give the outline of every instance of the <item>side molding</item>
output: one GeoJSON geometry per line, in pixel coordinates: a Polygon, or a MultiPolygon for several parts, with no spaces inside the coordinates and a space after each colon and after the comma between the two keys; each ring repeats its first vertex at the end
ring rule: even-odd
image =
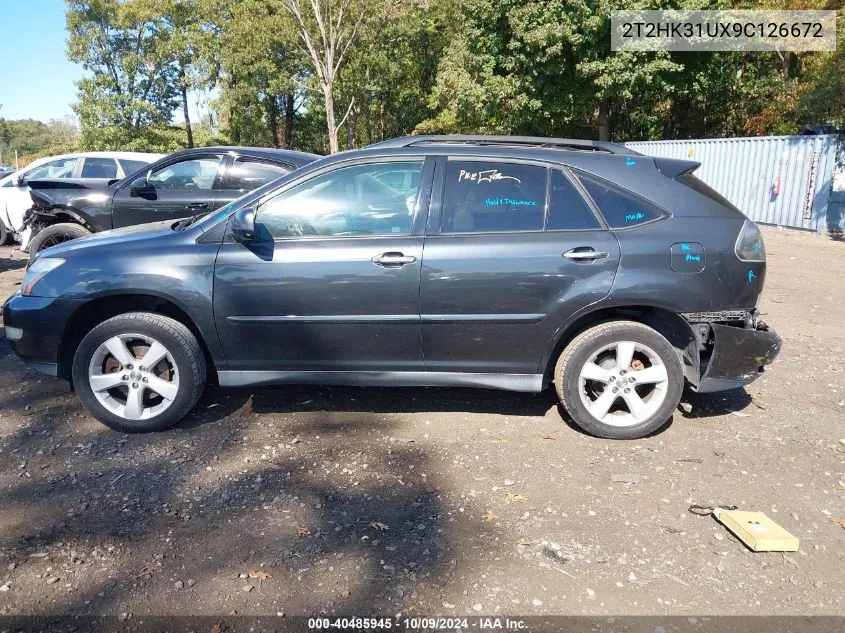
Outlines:
{"type": "Polygon", "coordinates": [[[545,387],[543,374],[510,374],[488,373],[373,371],[242,371],[220,370],[218,376],[220,387],[237,387],[274,384],[308,384],[362,386],[392,386],[397,387],[420,386],[453,387],[477,387],[522,392],[541,392],[545,387]]]}

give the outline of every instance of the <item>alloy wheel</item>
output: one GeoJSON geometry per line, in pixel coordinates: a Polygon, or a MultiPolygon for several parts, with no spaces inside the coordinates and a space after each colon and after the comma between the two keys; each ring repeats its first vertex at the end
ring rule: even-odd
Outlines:
{"type": "Polygon", "coordinates": [[[592,417],[601,422],[613,426],[634,426],[644,422],[654,415],[666,399],[669,384],[667,370],[659,355],[650,347],[642,343],[631,341],[620,341],[601,348],[589,357],[579,372],[579,395],[584,406],[592,417]]]}
{"type": "Polygon", "coordinates": [[[179,390],[179,376],[173,356],[163,344],[149,336],[138,334],[121,334],[107,339],[96,350],[90,360],[88,370],[88,381],[93,394],[103,406],[114,414],[128,420],[143,420],[156,416],[167,410],[176,398],[179,390]]]}

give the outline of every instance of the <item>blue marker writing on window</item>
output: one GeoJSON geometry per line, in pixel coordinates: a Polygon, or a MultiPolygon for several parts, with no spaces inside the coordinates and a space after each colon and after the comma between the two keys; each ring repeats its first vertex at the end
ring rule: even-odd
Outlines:
{"type": "Polygon", "coordinates": [[[700,262],[701,260],[701,255],[697,255],[687,254],[685,257],[685,261],[690,262],[700,262]]]}
{"type": "Polygon", "coordinates": [[[684,251],[691,251],[691,246],[688,244],[684,243],[682,244],[681,245],[681,250],[684,251]]]}
{"type": "Polygon", "coordinates": [[[760,242],[758,240],[754,245],[754,250],[755,252],[759,252],[762,250],[762,246],[760,242]]]}
{"type": "Polygon", "coordinates": [[[625,217],[625,222],[631,222],[638,221],[645,218],[645,214],[642,212],[631,214],[627,214],[625,217]]]}
{"type": "Polygon", "coordinates": [[[538,206],[538,202],[534,200],[513,199],[507,198],[500,198],[485,198],[485,207],[510,206],[538,206]]]}

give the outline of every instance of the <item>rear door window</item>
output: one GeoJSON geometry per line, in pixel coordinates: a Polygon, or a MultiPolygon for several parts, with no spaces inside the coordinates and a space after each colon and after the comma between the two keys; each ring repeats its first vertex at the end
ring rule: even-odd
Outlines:
{"type": "Polygon", "coordinates": [[[84,159],[81,178],[117,178],[117,165],[114,159],[98,157],[90,157],[84,159]]]}
{"type": "Polygon", "coordinates": [[[575,186],[561,170],[553,169],[551,173],[551,186],[547,224],[547,230],[569,230],[600,229],[600,223],[589,206],[575,186]]]}
{"type": "Polygon", "coordinates": [[[263,185],[278,179],[289,173],[290,169],[285,166],[243,157],[239,157],[234,161],[229,174],[229,183],[225,188],[230,190],[245,191],[251,191],[263,185]]]}
{"type": "Polygon", "coordinates": [[[150,164],[142,161],[123,159],[117,159],[124,173],[124,176],[128,176],[140,170],[150,164]]]}
{"type": "Polygon", "coordinates": [[[578,178],[603,215],[608,225],[612,228],[625,228],[640,225],[666,216],[665,212],[655,205],[631,193],[613,186],[602,180],[579,173],[578,178]]]}
{"type": "Polygon", "coordinates": [[[545,167],[517,163],[451,160],[447,163],[441,227],[443,233],[471,233],[527,231],[542,231],[544,222],[548,171],[545,167]]]}

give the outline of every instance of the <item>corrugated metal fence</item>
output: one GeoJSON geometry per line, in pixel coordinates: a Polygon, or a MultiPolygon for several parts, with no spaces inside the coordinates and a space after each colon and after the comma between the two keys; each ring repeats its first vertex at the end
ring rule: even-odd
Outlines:
{"type": "Polygon", "coordinates": [[[626,146],[647,155],[694,160],[703,164],[694,174],[729,199],[751,219],[758,222],[819,231],[842,230],[843,219],[838,208],[832,208],[828,218],[834,172],[837,162],[837,152],[843,152],[842,143],[835,134],[810,136],[758,137],[679,141],[629,142],[626,146]]]}

